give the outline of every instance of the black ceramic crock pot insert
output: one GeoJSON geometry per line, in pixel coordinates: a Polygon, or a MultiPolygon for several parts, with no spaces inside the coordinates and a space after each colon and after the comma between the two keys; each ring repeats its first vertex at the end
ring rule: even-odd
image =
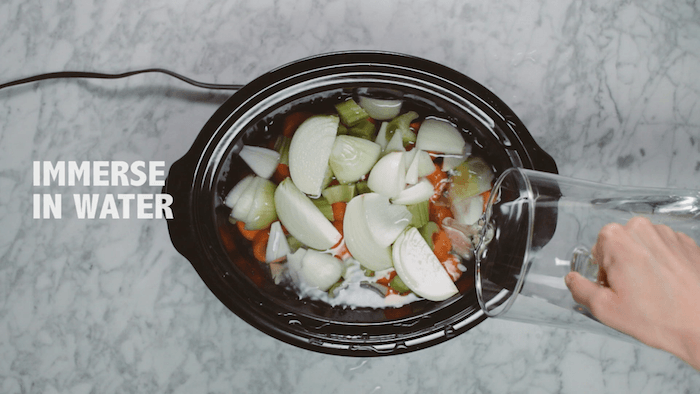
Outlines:
{"type": "Polygon", "coordinates": [[[320,301],[301,299],[292,291],[264,280],[264,269],[249,254],[248,245],[219,231],[224,226],[231,226],[226,219],[231,211],[222,206],[223,198],[230,188],[249,171],[236,153],[244,143],[263,143],[272,136],[270,131],[289,107],[309,97],[328,99],[351,92],[357,88],[390,89],[402,92],[407,99],[420,101],[464,129],[481,149],[480,153],[499,173],[509,167],[515,166],[557,173],[555,161],[539,147],[520,120],[498,97],[470,78],[445,66],[416,57],[380,52],[342,52],[307,58],[276,69],[257,78],[238,91],[220,107],[202,129],[188,152],[171,167],[163,192],[173,195],[173,219],[167,221],[171,239],[176,249],[187,258],[205,283],[217,298],[239,317],[269,335],[293,345],[322,353],[353,356],[373,356],[405,353],[437,344],[467,331],[485,319],[476,299],[472,269],[457,282],[462,294],[442,302],[418,301],[402,308],[379,309],[331,307],[320,301]]]}

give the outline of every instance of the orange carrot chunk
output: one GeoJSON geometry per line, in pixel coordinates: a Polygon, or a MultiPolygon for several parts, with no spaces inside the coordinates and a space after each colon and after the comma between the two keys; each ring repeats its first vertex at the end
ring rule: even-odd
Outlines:
{"type": "Polygon", "coordinates": [[[258,234],[261,230],[249,230],[245,229],[245,222],[241,221],[237,221],[236,225],[240,232],[243,237],[249,240],[253,240],[258,234]]]}
{"type": "Polygon", "coordinates": [[[448,235],[444,230],[440,230],[432,235],[432,239],[434,244],[434,253],[438,260],[442,262],[450,258],[450,252],[452,248],[451,242],[448,235]]]}
{"type": "Polygon", "coordinates": [[[426,178],[430,181],[433,186],[438,186],[439,183],[448,177],[447,173],[441,170],[441,167],[437,164],[435,164],[435,171],[432,173],[426,176],[426,178]]]}
{"type": "Polygon", "coordinates": [[[284,122],[283,131],[283,135],[291,138],[294,133],[300,124],[313,115],[312,113],[306,112],[295,112],[290,114],[285,118],[284,122]]]}
{"type": "Polygon", "coordinates": [[[346,202],[339,201],[332,204],[331,205],[333,213],[334,219],[336,221],[343,221],[346,208],[347,204],[346,202]]]}
{"type": "Polygon", "coordinates": [[[286,178],[290,176],[289,170],[289,166],[287,164],[279,163],[272,178],[277,183],[279,183],[286,178]]]}
{"type": "Polygon", "coordinates": [[[262,262],[266,262],[266,253],[267,245],[269,238],[269,231],[259,231],[258,233],[252,241],[253,252],[254,256],[258,261],[262,262]]]}
{"type": "Polygon", "coordinates": [[[442,221],[447,217],[454,217],[454,216],[451,210],[448,206],[443,205],[439,203],[430,203],[429,206],[429,220],[433,221],[439,225],[441,225],[442,221]]]}

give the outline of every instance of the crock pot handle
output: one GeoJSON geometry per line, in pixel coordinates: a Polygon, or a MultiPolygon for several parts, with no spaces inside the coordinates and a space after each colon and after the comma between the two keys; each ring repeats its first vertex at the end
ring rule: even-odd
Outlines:
{"type": "Polygon", "coordinates": [[[193,242],[196,236],[194,231],[194,227],[191,209],[192,199],[193,175],[191,161],[186,155],[172,164],[167,177],[163,188],[163,192],[172,196],[173,200],[171,207],[173,214],[173,218],[167,221],[171,240],[176,250],[189,259],[194,258],[197,252],[194,246],[197,242],[193,242]]]}
{"type": "Polygon", "coordinates": [[[533,137],[533,144],[528,146],[534,168],[540,171],[558,174],[558,168],[555,161],[552,156],[547,153],[535,142],[533,137]]]}

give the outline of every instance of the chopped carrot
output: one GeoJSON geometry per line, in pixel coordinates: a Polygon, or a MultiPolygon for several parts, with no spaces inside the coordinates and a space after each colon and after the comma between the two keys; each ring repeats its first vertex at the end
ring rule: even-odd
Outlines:
{"type": "Polygon", "coordinates": [[[451,210],[448,206],[437,203],[429,203],[429,219],[441,226],[442,221],[447,217],[454,217],[454,216],[451,210]]]}
{"type": "Polygon", "coordinates": [[[393,289],[390,285],[391,280],[398,274],[395,270],[391,271],[387,277],[380,278],[375,281],[379,284],[386,286],[387,288],[386,296],[394,294],[394,295],[398,295],[400,294],[397,290],[393,289]]]}
{"type": "Polygon", "coordinates": [[[411,128],[414,132],[418,132],[419,129],[422,123],[423,122],[413,122],[411,123],[410,124],[410,130],[411,128]]]}
{"type": "Polygon", "coordinates": [[[342,261],[343,261],[348,258],[352,256],[351,255],[345,243],[344,242],[340,242],[334,249],[333,256],[337,258],[342,261]]]}
{"type": "Polygon", "coordinates": [[[389,286],[389,284],[393,278],[397,275],[397,272],[395,270],[391,270],[393,271],[390,271],[388,276],[377,279],[377,283],[387,286],[389,286]]]}
{"type": "Polygon", "coordinates": [[[342,236],[343,232],[343,221],[341,220],[336,220],[332,222],[333,225],[338,231],[342,236]]]}
{"type": "Polygon", "coordinates": [[[283,131],[283,135],[291,138],[294,133],[300,124],[313,115],[312,113],[306,112],[295,112],[290,114],[285,118],[284,122],[283,131]]]}
{"type": "Polygon", "coordinates": [[[446,260],[441,262],[448,273],[452,279],[454,283],[462,276],[462,272],[459,268],[460,261],[458,257],[450,253],[449,256],[446,260]]]}
{"type": "Polygon", "coordinates": [[[433,251],[436,256],[438,260],[442,262],[447,260],[450,256],[450,252],[452,248],[452,245],[448,235],[444,230],[440,230],[432,235],[434,247],[433,251]]]}
{"type": "Polygon", "coordinates": [[[245,228],[245,222],[239,220],[236,224],[241,234],[245,238],[249,240],[253,240],[258,234],[261,230],[249,230],[245,228]]]}
{"type": "Polygon", "coordinates": [[[339,201],[332,204],[331,205],[333,213],[334,219],[336,221],[343,221],[347,204],[346,202],[339,201]]]}
{"type": "Polygon", "coordinates": [[[267,245],[269,238],[269,231],[259,231],[258,233],[252,241],[253,252],[254,256],[258,261],[262,262],[266,262],[266,255],[267,245]]]}
{"type": "Polygon", "coordinates": [[[491,194],[491,190],[489,190],[481,194],[483,199],[483,208],[485,212],[489,199],[491,194]]]}
{"type": "Polygon", "coordinates": [[[279,163],[273,175],[273,180],[277,183],[279,183],[286,178],[290,176],[289,167],[287,164],[279,163]]]}
{"type": "Polygon", "coordinates": [[[426,178],[430,181],[433,186],[438,186],[439,183],[448,178],[448,174],[446,172],[442,171],[440,166],[436,164],[435,165],[435,171],[432,173],[426,176],[426,178]]]}
{"type": "Polygon", "coordinates": [[[448,179],[448,174],[441,170],[441,166],[437,163],[434,163],[435,168],[434,172],[426,176],[426,177],[431,183],[434,187],[435,191],[432,197],[431,196],[431,201],[437,201],[443,193],[445,189],[449,184],[448,179]]]}

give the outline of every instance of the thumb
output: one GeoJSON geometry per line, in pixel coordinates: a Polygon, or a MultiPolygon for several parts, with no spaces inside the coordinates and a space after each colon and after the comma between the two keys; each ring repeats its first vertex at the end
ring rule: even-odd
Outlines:
{"type": "Polygon", "coordinates": [[[586,307],[595,315],[594,309],[598,309],[595,305],[597,299],[601,298],[606,289],[603,288],[597,284],[585,278],[577,272],[569,272],[565,278],[565,283],[571,292],[573,297],[576,302],[586,307]]]}

